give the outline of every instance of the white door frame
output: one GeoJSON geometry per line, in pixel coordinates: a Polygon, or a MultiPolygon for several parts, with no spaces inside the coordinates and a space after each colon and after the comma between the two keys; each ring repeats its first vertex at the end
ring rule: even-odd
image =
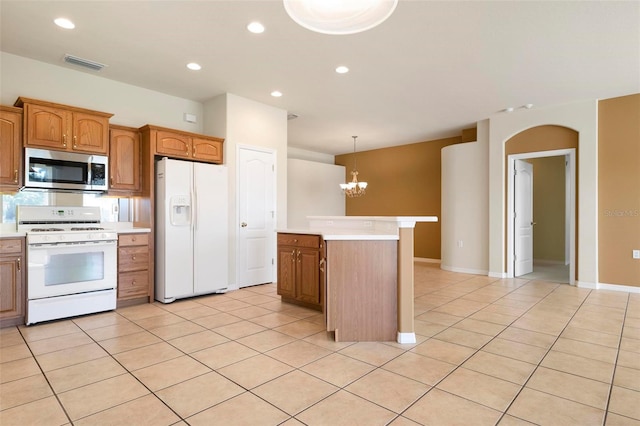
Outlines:
{"type": "MultiPolygon", "coordinates": [[[[277,224],[277,172],[278,168],[277,161],[277,150],[268,148],[243,144],[236,144],[236,174],[235,178],[236,184],[236,191],[239,191],[240,173],[240,151],[244,149],[271,154],[274,160],[273,187],[273,194],[274,220],[274,224],[277,224]]],[[[239,259],[240,253],[240,232],[238,232],[241,220],[240,215],[240,196],[235,196],[235,213],[234,223],[235,228],[236,244],[235,250],[236,254],[236,284],[240,289],[240,265],[241,263],[239,259]]],[[[272,248],[271,246],[272,256],[275,262],[276,256],[275,234],[273,239],[274,243],[272,248]]],[[[276,282],[276,268],[274,264],[272,276],[272,282],[276,282]]]]}
{"type": "Polygon", "coordinates": [[[513,170],[516,159],[525,159],[558,156],[564,156],[568,161],[568,165],[565,169],[569,179],[569,185],[570,193],[566,200],[567,204],[564,209],[570,212],[569,217],[570,221],[569,228],[569,260],[570,270],[569,283],[575,286],[575,255],[576,243],[575,239],[576,233],[576,213],[575,209],[576,191],[576,177],[575,173],[576,155],[575,147],[570,149],[564,149],[526,153],[516,154],[509,155],[507,159],[507,168],[508,172],[507,183],[507,278],[514,278],[514,208],[515,204],[514,195],[514,181],[513,170]]]}

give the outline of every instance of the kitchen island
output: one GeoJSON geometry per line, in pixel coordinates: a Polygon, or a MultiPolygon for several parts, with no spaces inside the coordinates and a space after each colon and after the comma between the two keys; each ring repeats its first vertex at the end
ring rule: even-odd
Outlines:
{"type": "Polygon", "coordinates": [[[323,242],[319,265],[322,290],[321,297],[327,330],[335,332],[335,341],[396,341],[400,343],[415,343],[413,303],[413,231],[416,222],[437,222],[437,216],[406,217],[365,216],[310,216],[308,229],[290,229],[278,231],[279,235],[320,235],[323,242]]]}

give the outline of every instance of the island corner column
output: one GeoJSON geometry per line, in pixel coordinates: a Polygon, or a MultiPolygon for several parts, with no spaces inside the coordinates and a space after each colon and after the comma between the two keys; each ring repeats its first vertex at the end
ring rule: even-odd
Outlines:
{"type": "Polygon", "coordinates": [[[398,261],[398,287],[397,291],[398,315],[398,324],[397,343],[416,343],[416,338],[414,328],[414,233],[415,221],[399,222],[398,261]]]}

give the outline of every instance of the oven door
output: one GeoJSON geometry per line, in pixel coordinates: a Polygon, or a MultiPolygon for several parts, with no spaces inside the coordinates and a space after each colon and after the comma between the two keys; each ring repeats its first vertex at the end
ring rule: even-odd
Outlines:
{"type": "Polygon", "coordinates": [[[98,242],[42,244],[28,245],[28,283],[27,294],[29,300],[108,289],[115,289],[117,285],[117,241],[102,241],[98,242]]]}

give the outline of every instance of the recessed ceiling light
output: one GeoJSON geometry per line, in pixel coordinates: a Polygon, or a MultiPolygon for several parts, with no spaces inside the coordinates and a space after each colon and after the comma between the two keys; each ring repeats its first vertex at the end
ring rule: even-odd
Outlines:
{"type": "Polygon", "coordinates": [[[502,111],[509,113],[514,111],[514,108],[512,107],[508,107],[506,108],[502,111]]]}
{"type": "Polygon", "coordinates": [[[533,104],[529,103],[526,104],[522,106],[526,109],[531,109],[533,106],[533,104]]]}
{"type": "Polygon", "coordinates": [[[271,96],[275,97],[279,97],[283,96],[282,92],[276,90],[271,92],[271,96]]]}
{"type": "Polygon", "coordinates": [[[58,18],[54,20],[55,24],[62,28],[69,29],[73,29],[75,28],[75,24],[73,22],[66,18],[58,18]]]}
{"type": "Polygon", "coordinates": [[[349,68],[345,66],[339,66],[335,69],[336,73],[343,74],[347,73],[349,72],[349,68]]]}
{"type": "Polygon", "coordinates": [[[262,33],[265,31],[265,27],[259,22],[254,21],[250,23],[247,27],[248,30],[253,33],[258,34],[262,33]]]}
{"type": "Polygon", "coordinates": [[[191,62],[193,63],[189,63],[185,66],[191,70],[192,70],[196,71],[201,69],[202,68],[199,64],[195,63],[191,62]]]}

